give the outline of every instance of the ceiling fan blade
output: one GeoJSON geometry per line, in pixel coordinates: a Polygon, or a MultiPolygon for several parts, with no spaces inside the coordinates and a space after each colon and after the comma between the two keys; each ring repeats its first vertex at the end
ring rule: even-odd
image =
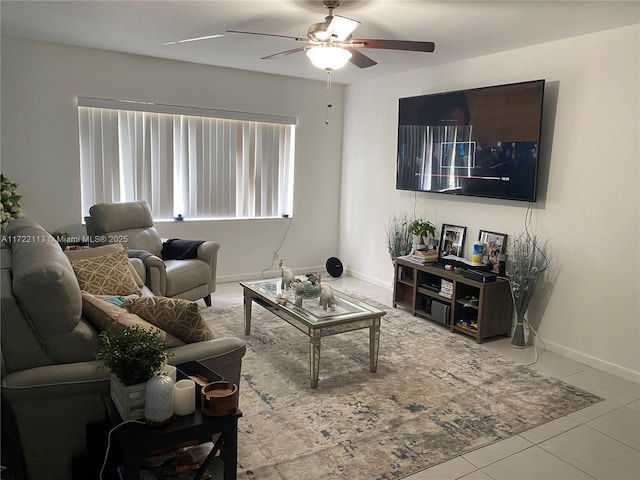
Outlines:
{"type": "Polygon", "coordinates": [[[326,31],[327,39],[340,42],[346,40],[360,24],[358,21],[337,15],[333,15],[326,31]]]}
{"type": "Polygon", "coordinates": [[[394,50],[416,51],[421,52],[433,52],[435,48],[435,44],[432,42],[412,41],[394,40],[367,39],[355,39],[350,42],[352,47],[359,48],[387,49],[394,50]]]}
{"type": "Polygon", "coordinates": [[[219,38],[225,36],[222,34],[214,34],[210,35],[197,37],[195,37],[179,40],[171,41],[161,44],[164,45],[173,45],[181,43],[185,43],[204,40],[219,38]]]}
{"type": "Polygon", "coordinates": [[[233,33],[253,35],[266,36],[283,38],[292,39],[296,41],[299,41],[305,42],[309,41],[305,38],[276,34],[264,33],[254,32],[242,31],[230,30],[226,30],[227,33],[233,33]]]}
{"type": "Polygon", "coordinates": [[[356,49],[351,47],[343,47],[347,50],[352,54],[352,56],[349,61],[360,68],[367,68],[373,66],[377,64],[374,60],[363,54],[356,49]]]}
{"type": "Polygon", "coordinates": [[[273,54],[263,57],[261,57],[261,60],[275,58],[275,57],[287,55],[303,51],[308,47],[299,47],[294,49],[293,49],[273,54]]]}

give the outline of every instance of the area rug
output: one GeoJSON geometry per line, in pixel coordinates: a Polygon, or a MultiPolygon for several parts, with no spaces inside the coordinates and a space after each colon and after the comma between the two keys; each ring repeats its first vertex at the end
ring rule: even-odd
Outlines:
{"type": "Polygon", "coordinates": [[[240,408],[244,412],[239,424],[238,455],[238,477],[261,480],[342,479],[382,480],[399,479],[454,457],[501,440],[598,402],[600,398],[573,386],[540,374],[444,328],[399,309],[393,309],[365,299],[367,303],[388,312],[382,319],[378,373],[369,373],[368,330],[363,330],[322,338],[319,387],[311,390],[309,378],[308,338],[293,327],[258,305],[253,305],[251,336],[243,334],[243,307],[202,309],[202,313],[216,336],[238,336],[247,342],[247,353],[243,362],[240,390],[240,408]]]}

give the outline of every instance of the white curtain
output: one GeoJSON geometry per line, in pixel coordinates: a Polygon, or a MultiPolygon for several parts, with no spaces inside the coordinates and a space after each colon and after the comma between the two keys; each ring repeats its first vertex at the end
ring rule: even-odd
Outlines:
{"type": "Polygon", "coordinates": [[[149,202],[155,219],[170,219],[181,213],[186,219],[203,218],[236,218],[273,217],[292,213],[293,177],[294,125],[219,118],[79,106],[80,156],[81,162],[83,215],[87,215],[91,205],[100,202],[119,202],[145,199],[149,202]]]}
{"type": "Polygon", "coordinates": [[[112,110],[83,108],[79,107],[79,124],[82,192],[83,215],[88,215],[88,208],[95,203],[102,202],[115,202],[120,201],[120,166],[117,111],[112,110]]]}

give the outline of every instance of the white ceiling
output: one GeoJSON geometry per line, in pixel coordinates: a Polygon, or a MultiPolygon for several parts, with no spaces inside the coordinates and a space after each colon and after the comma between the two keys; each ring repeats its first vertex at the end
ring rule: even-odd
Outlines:
{"type": "MultiPolygon", "coordinates": [[[[289,39],[227,33],[221,38],[171,45],[162,45],[170,41],[221,33],[231,29],[305,37],[308,25],[322,21],[327,13],[320,0],[223,0],[201,1],[175,0],[137,1],[2,1],[0,5],[1,36],[82,46],[184,61],[315,79],[324,79],[326,74],[312,66],[302,52],[263,61],[260,57],[301,46],[289,39]]],[[[506,1],[342,0],[342,4],[334,13],[358,20],[362,23],[354,33],[354,38],[371,38],[433,41],[437,45],[434,54],[370,49],[362,52],[379,62],[375,67],[360,69],[350,64],[333,74],[333,82],[347,83],[464,59],[632,24],[640,23],[640,1],[506,1]]]]}

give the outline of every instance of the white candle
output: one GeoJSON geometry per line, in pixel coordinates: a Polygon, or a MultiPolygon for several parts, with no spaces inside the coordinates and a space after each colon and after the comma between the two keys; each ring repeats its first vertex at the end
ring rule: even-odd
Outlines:
{"type": "Polygon", "coordinates": [[[188,379],[183,379],[175,383],[174,388],[174,396],[173,400],[174,413],[177,415],[188,415],[194,413],[195,409],[195,381],[188,379]]]}
{"type": "Polygon", "coordinates": [[[176,367],[172,365],[166,364],[161,368],[161,370],[160,371],[168,376],[172,379],[174,384],[176,383],[177,379],[177,374],[176,367]]]}

